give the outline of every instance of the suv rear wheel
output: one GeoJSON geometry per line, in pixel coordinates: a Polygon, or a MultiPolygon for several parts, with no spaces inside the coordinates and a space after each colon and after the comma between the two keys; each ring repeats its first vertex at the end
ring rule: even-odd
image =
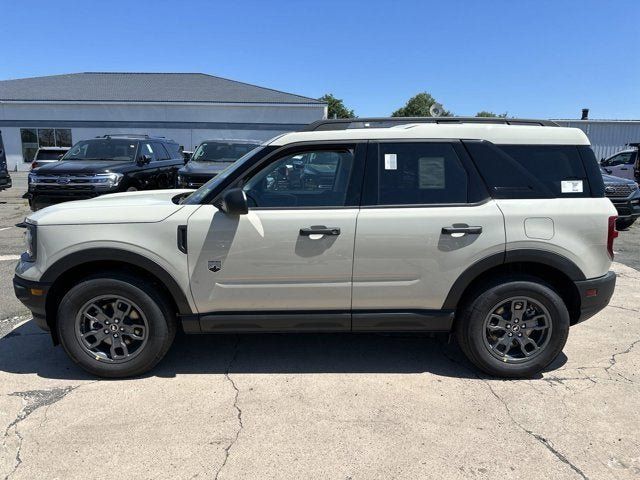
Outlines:
{"type": "Polygon", "coordinates": [[[57,331],[62,344],[69,356],[85,370],[95,375],[114,378],[139,375],[151,369],[164,357],[174,338],[176,330],[176,320],[170,309],[156,290],[135,278],[115,274],[111,276],[87,278],[71,288],[63,298],[58,309],[57,331]]]}
{"type": "Polygon", "coordinates": [[[529,377],[540,372],[560,354],[567,340],[570,322],[569,314],[561,297],[550,287],[535,280],[508,280],[504,282],[490,287],[481,292],[463,307],[457,322],[456,331],[457,338],[462,350],[472,363],[488,374],[503,377],[529,377]]]}

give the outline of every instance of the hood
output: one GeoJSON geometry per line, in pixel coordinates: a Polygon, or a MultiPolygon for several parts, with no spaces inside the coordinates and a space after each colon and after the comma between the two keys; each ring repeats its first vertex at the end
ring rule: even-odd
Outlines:
{"type": "Polygon", "coordinates": [[[92,199],[67,202],[50,206],[33,213],[27,217],[29,221],[38,225],[61,225],[127,223],[149,223],[160,222],[184,207],[173,202],[173,198],[187,192],[194,191],[189,189],[172,189],[170,190],[161,190],[115,193],[103,195],[92,199]]]}
{"type": "Polygon", "coordinates": [[[633,184],[637,183],[632,180],[624,178],[606,174],[602,174],[602,177],[605,184],[633,184]]]}
{"type": "Polygon", "coordinates": [[[65,161],[57,161],[38,167],[38,174],[63,175],[68,175],[84,173],[102,173],[119,172],[136,164],[132,161],[110,161],[88,160],[67,160],[65,161]]]}
{"type": "Polygon", "coordinates": [[[195,161],[189,161],[186,165],[179,170],[179,174],[195,174],[199,175],[216,174],[225,169],[234,163],[234,161],[226,162],[221,162],[207,161],[203,162],[195,161]]]}

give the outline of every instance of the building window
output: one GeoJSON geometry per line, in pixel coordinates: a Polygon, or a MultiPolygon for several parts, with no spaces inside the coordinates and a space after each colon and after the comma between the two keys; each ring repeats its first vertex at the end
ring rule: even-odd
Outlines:
{"type": "Polygon", "coordinates": [[[28,163],[33,161],[37,149],[41,147],[72,147],[71,129],[63,129],[43,128],[39,129],[31,128],[24,129],[20,129],[22,145],[23,161],[28,163]]]}

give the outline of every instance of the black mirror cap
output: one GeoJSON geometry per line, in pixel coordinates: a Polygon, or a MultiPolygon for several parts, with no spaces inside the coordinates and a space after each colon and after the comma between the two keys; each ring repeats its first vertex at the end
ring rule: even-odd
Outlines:
{"type": "Polygon", "coordinates": [[[227,191],[223,194],[220,209],[225,213],[229,215],[244,215],[248,213],[248,204],[245,192],[239,188],[235,188],[227,191]]]}
{"type": "Polygon", "coordinates": [[[144,154],[138,158],[138,162],[141,166],[142,165],[150,163],[151,159],[152,158],[148,155],[144,154]]]}

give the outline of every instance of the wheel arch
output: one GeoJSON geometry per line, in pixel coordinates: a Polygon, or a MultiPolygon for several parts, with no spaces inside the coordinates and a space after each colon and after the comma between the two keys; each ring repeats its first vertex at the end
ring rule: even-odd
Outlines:
{"type": "Polygon", "coordinates": [[[66,292],[76,284],[78,279],[100,272],[125,272],[136,276],[148,281],[166,295],[179,315],[192,315],[193,311],[186,295],[177,282],[164,268],[148,258],[136,253],[113,248],[93,248],[70,254],[60,259],[50,266],[42,276],[41,281],[51,285],[48,290],[45,306],[47,323],[52,334],[54,342],[58,342],[55,326],[57,314],[57,306],[66,292]]]}
{"type": "Polygon", "coordinates": [[[545,283],[554,288],[564,301],[569,311],[572,324],[576,323],[580,315],[580,294],[574,282],[586,279],[583,273],[575,263],[560,254],[545,251],[520,249],[495,254],[485,258],[468,267],[453,284],[443,304],[443,309],[457,309],[471,295],[492,279],[501,276],[513,276],[522,275],[538,277],[545,283]]]}

